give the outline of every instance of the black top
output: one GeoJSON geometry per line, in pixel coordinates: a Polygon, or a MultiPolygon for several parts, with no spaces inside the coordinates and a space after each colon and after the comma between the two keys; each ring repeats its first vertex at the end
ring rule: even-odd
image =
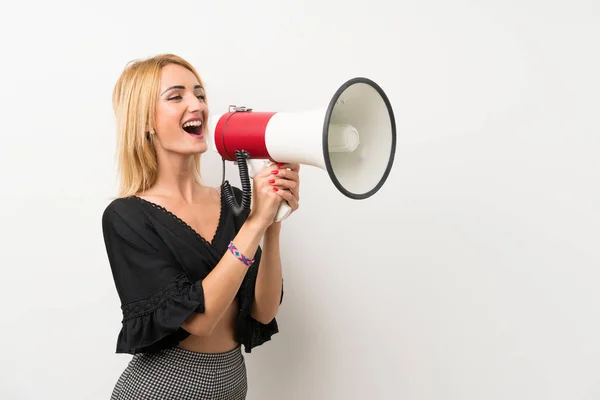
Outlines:
{"type": "MultiPolygon", "coordinates": [[[[191,334],[180,326],[193,312],[204,313],[204,296],[202,281],[213,269],[228,250],[227,246],[237,233],[244,221],[244,217],[237,217],[229,210],[222,191],[220,215],[217,231],[211,241],[206,240],[185,222],[163,207],[136,196],[115,199],[103,210],[102,227],[106,249],[116,288],[121,302],[122,326],[117,339],[116,352],[132,354],[157,351],[174,346],[191,334]]],[[[269,324],[262,324],[250,316],[259,264],[262,252],[260,246],[255,255],[255,261],[249,269],[236,296],[239,306],[235,332],[235,339],[244,346],[247,353],[270,339],[278,330],[277,320],[273,319],[269,324]]],[[[241,190],[234,188],[239,203],[241,200],[241,190]]]]}

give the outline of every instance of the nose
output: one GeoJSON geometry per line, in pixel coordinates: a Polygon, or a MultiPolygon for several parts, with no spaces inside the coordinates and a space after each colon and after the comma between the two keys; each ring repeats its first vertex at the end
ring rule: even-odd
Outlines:
{"type": "Polygon", "coordinates": [[[207,106],[204,100],[200,99],[194,95],[192,93],[189,97],[188,95],[188,100],[187,104],[189,113],[198,114],[206,110],[207,106]]]}

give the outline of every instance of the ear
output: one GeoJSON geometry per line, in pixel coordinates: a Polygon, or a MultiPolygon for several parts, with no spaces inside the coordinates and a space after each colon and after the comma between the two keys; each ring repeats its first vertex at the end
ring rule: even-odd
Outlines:
{"type": "Polygon", "coordinates": [[[145,128],[145,135],[147,140],[150,140],[151,138],[155,133],[154,129],[151,127],[149,123],[146,123],[145,128]]]}

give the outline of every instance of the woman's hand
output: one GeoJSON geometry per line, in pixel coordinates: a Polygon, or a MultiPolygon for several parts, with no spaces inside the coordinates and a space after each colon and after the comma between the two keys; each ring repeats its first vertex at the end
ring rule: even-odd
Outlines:
{"type": "Polygon", "coordinates": [[[273,223],[282,199],[269,181],[273,180],[274,172],[280,170],[275,164],[264,168],[254,176],[253,180],[252,199],[252,208],[248,218],[257,222],[261,228],[266,229],[273,223]]]}
{"type": "Polygon", "coordinates": [[[260,223],[264,228],[268,228],[274,222],[277,212],[282,201],[286,200],[294,213],[299,207],[299,164],[274,164],[264,168],[257,174],[253,177],[253,206],[249,218],[251,217],[260,223]]]}
{"type": "Polygon", "coordinates": [[[276,174],[274,171],[269,181],[269,184],[276,189],[276,193],[284,200],[291,206],[292,213],[299,208],[299,197],[300,187],[299,176],[300,164],[277,164],[276,174]]]}

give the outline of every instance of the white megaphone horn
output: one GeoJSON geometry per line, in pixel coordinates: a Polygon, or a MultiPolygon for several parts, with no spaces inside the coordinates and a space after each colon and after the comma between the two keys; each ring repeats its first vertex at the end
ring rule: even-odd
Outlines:
{"type": "MultiPolygon", "coordinates": [[[[249,178],[271,163],[295,163],[317,167],[327,171],[332,182],[341,193],[352,199],[365,199],[375,194],[385,183],[393,165],[396,147],[396,125],[391,104],[381,87],[371,80],[363,77],[357,77],[347,81],[336,91],[327,106],[306,112],[255,112],[251,108],[231,106],[228,113],[210,115],[209,131],[214,151],[218,152],[224,161],[233,161],[239,165],[242,188],[242,205],[238,204],[227,181],[224,188],[227,201],[236,214],[250,211],[251,188],[249,178]]],[[[287,217],[291,210],[287,203],[282,203],[275,220],[280,222],[287,217]]]]}

